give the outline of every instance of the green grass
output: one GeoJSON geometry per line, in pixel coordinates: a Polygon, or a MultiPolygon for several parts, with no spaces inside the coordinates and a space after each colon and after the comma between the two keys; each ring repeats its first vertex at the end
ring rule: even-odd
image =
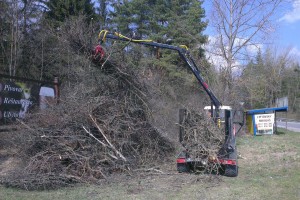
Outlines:
{"type": "MultiPolygon", "coordinates": [[[[300,133],[281,130],[284,134],[265,136],[247,136],[239,137],[237,141],[238,149],[241,156],[239,160],[239,176],[235,178],[222,177],[221,179],[214,178],[209,182],[207,181],[209,177],[205,176],[190,174],[177,174],[174,167],[169,174],[161,175],[153,175],[138,177],[124,181],[124,176],[122,181],[117,181],[104,185],[88,185],[49,191],[29,191],[0,187],[0,200],[11,200],[18,199],[23,200],[52,199],[111,199],[219,199],[260,199],[269,200],[280,199],[289,200],[300,199],[300,133]]],[[[162,168],[162,171],[169,172],[167,171],[162,168]]]]}

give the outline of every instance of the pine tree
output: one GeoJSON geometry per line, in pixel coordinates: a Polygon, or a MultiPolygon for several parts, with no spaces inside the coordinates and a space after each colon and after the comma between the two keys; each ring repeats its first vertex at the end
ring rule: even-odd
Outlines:
{"type": "Polygon", "coordinates": [[[206,37],[202,33],[206,27],[207,23],[200,20],[205,17],[205,11],[201,7],[201,2],[194,0],[176,0],[171,2],[171,10],[170,14],[171,14],[168,18],[169,27],[168,32],[169,37],[174,37],[175,43],[180,44],[184,44],[191,48],[196,47],[206,42],[206,37]]]}
{"type": "MultiPolygon", "coordinates": [[[[207,23],[202,20],[205,16],[205,10],[201,7],[202,3],[197,0],[132,0],[130,1],[124,1],[122,3],[115,4],[112,19],[116,30],[123,34],[131,36],[133,31],[140,39],[151,39],[156,42],[165,43],[172,41],[172,45],[186,45],[195,55],[204,58],[204,53],[201,47],[206,41],[207,37],[202,34],[207,25],[207,23]]],[[[182,75],[181,67],[183,64],[177,56],[177,52],[157,49],[149,49],[153,53],[145,55],[153,55],[161,60],[157,61],[150,61],[161,68],[165,69],[169,75],[179,77],[182,75]]],[[[140,47],[134,47],[137,48],[136,53],[140,55],[140,47]]],[[[137,56],[138,60],[141,56],[137,56]]]]}
{"type": "Polygon", "coordinates": [[[126,1],[122,4],[118,4],[114,7],[115,11],[112,15],[117,30],[123,33],[135,32],[142,38],[149,38],[159,42],[166,42],[167,38],[174,40],[174,44],[179,45],[185,44],[191,48],[198,47],[206,42],[206,37],[202,34],[208,23],[201,21],[205,16],[205,11],[201,6],[202,2],[195,0],[133,0],[131,1],[126,1]]]}
{"type": "Polygon", "coordinates": [[[91,0],[50,0],[45,3],[48,9],[49,9],[46,13],[46,15],[47,19],[51,20],[56,26],[61,22],[63,22],[68,18],[72,16],[77,16],[81,14],[86,15],[89,23],[91,19],[96,18],[94,7],[94,3],[91,2],[91,0]]]}

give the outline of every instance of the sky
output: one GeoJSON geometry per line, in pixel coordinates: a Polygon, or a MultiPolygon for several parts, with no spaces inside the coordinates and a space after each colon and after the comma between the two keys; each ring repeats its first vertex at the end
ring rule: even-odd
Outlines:
{"type": "Polygon", "coordinates": [[[285,14],[280,18],[279,19],[279,24],[280,28],[279,28],[277,33],[278,35],[278,45],[283,46],[287,46],[292,48],[292,53],[293,53],[298,57],[298,61],[300,61],[300,0],[294,0],[294,1],[290,3],[289,8],[285,14]]]}
{"type": "MultiPolygon", "coordinates": [[[[285,4],[284,8],[281,7],[279,12],[274,16],[276,28],[270,37],[272,42],[277,49],[284,51],[290,48],[290,53],[293,58],[300,63],[300,0],[291,0],[285,4]]],[[[210,10],[210,0],[205,0],[203,6],[206,11],[208,17],[209,16],[210,10]]],[[[209,37],[213,36],[211,31],[211,27],[208,25],[207,29],[204,33],[210,36],[209,37]]]]}
{"type": "MultiPolygon", "coordinates": [[[[279,12],[273,17],[277,20],[275,22],[276,28],[272,34],[269,38],[272,38],[272,43],[280,50],[285,51],[290,48],[290,53],[293,58],[300,63],[300,0],[284,0],[288,2],[284,6],[280,8],[280,12],[279,12]]],[[[211,0],[205,0],[203,6],[207,14],[205,15],[209,16],[211,0]]],[[[211,36],[211,28],[208,24],[207,30],[206,28],[205,34],[211,36]]]]}

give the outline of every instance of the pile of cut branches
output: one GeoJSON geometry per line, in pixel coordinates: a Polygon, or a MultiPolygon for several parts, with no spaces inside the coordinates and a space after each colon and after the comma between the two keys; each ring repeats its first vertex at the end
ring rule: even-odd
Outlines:
{"type": "Polygon", "coordinates": [[[18,176],[14,175],[5,180],[5,185],[28,189],[48,189],[79,182],[96,182],[101,179],[105,179],[112,173],[129,171],[135,168],[150,166],[157,164],[174,153],[174,145],[159,132],[149,121],[149,110],[147,106],[147,92],[129,70],[118,68],[114,66],[109,66],[109,71],[102,71],[96,68],[89,72],[80,74],[82,82],[74,84],[73,87],[65,87],[62,92],[61,103],[46,110],[33,114],[25,121],[20,121],[25,129],[22,134],[29,138],[23,138],[21,156],[28,159],[28,163],[25,169],[19,172],[18,176]],[[19,176],[20,180],[16,181],[19,176]]]}
{"type": "Polygon", "coordinates": [[[189,110],[185,110],[183,118],[181,124],[181,128],[183,135],[182,141],[182,145],[186,148],[187,152],[192,159],[197,160],[201,160],[204,164],[201,169],[205,171],[210,173],[214,171],[218,171],[219,165],[217,162],[211,162],[217,158],[218,154],[224,143],[225,137],[224,133],[219,129],[210,117],[202,113],[198,113],[189,110]]]}

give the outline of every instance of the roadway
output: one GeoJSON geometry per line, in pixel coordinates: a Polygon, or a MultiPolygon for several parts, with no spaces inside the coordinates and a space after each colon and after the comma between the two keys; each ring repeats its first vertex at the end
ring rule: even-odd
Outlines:
{"type": "Polygon", "coordinates": [[[290,121],[277,121],[277,127],[282,128],[287,128],[289,130],[297,132],[300,132],[300,122],[290,121]]]}

